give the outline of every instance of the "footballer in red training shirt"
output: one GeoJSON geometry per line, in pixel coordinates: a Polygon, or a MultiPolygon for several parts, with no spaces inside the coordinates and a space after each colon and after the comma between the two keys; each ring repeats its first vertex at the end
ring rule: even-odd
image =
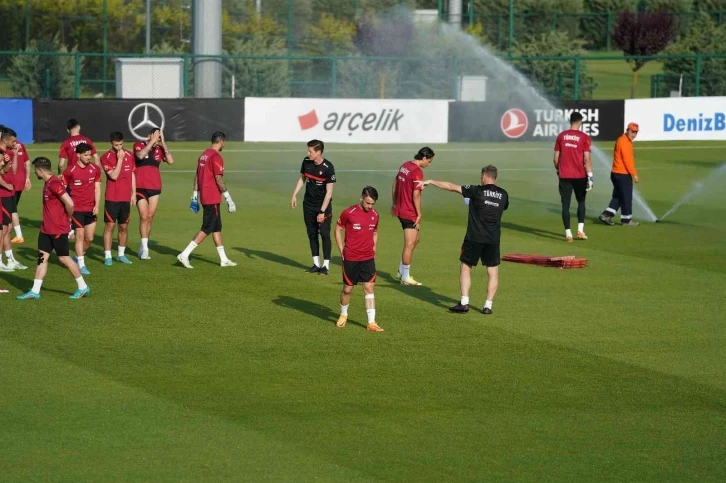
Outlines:
{"type": "Polygon", "coordinates": [[[367,185],[362,191],[359,203],[342,210],[335,229],[335,239],[343,261],[343,287],[340,297],[340,316],[336,324],[337,328],[346,326],[351,293],[355,285],[362,282],[365,295],[365,303],[368,322],[366,330],[374,332],[384,331],[375,321],[376,313],[375,309],[374,288],[376,276],[375,258],[379,218],[378,212],[373,208],[378,198],[378,193],[376,189],[367,185]],[[345,242],[343,242],[342,231],[345,231],[345,242]]]}
{"type": "Polygon", "coordinates": [[[211,234],[219,255],[221,267],[234,267],[236,263],[228,259],[225,253],[221,235],[222,226],[220,208],[222,196],[227,203],[229,213],[233,213],[237,210],[223,180],[224,170],[224,162],[221,154],[226,141],[226,135],[221,132],[216,132],[212,135],[210,148],[206,149],[198,159],[198,165],[194,181],[194,189],[190,209],[196,214],[199,210],[199,201],[201,200],[203,211],[203,218],[202,225],[200,230],[182,253],[177,256],[178,261],[186,268],[193,268],[189,261],[189,257],[193,250],[211,234]]]}
{"type": "Polygon", "coordinates": [[[165,162],[170,165],[175,161],[165,142],[163,131],[158,128],[152,128],[146,142],[136,142],[133,147],[136,165],[136,204],[139,214],[139,225],[140,241],[139,258],[143,260],[150,259],[148,243],[154,217],[157,209],[162,188],[160,169],[161,163],[165,162]]]}
{"type": "Polygon", "coordinates": [[[91,154],[94,159],[94,164],[100,168],[100,160],[94,145],[90,139],[80,134],[81,126],[78,120],[72,118],[68,120],[66,125],[69,136],[61,145],[59,155],[58,175],[62,174],[68,167],[72,167],[77,162],[77,156],[76,147],[82,143],[87,144],[91,149],[91,154]]]}
{"type": "Polygon", "coordinates": [[[17,153],[17,158],[16,169],[13,182],[14,188],[14,206],[15,210],[11,215],[14,233],[10,243],[17,244],[25,243],[20,225],[17,209],[23,191],[27,191],[31,188],[30,175],[30,162],[26,148],[22,143],[17,140],[17,135],[15,131],[5,126],[0,125],[0,131],[7,135],[5,151],[9,150],[17,153]]]}
{"type": "Polygon", "coordinates": [[[89,271],[85,264],[85,254],[91,246],[95,232],[97,218],[100,208],[101,184],[101,170],[91,162],[92,149],[87,143],[81,143],[76,147],[77,159],[76,163],[70,166],[64,171],[62,176],[64,184],[70,188],[70,195],[74,205],[74,211],[71,218],[71,222],[75,231],[75,244],[76,258],[80,271],[84,275],[90,275],[89,271]]]}
{"type": "Polygon", "coordinates": [[[393,205],[391,209],[391,215],[399,217],[404,235],[404,245],[397,275],[403,285],[421,285],[410,274],[413,251],[419,241],[419,227],[422,216],[421,205],[421,188],[415,183],[424,179],[422,169],[430,165],[433,160],[434,152],[428,147],[424,147],[419,150],[414,159],[403,164],[399,169],[392,187],[392,193],[393,205]]]}
{"type": "Polygon", "coordinates": [[[134,156],[131,152],[123,148],[123,133],[117,131],[110,134],[111,148],[101,158],[101,162],[106,175],[106,183],[104,213],[105,224],[103,237],[104,251],[104,263],[107,267],[112,265],[112,242],[114,229],[118,224],[118,252],[117,261],[124,264],[132,263],[125,255],[128,238],[128,226],[130,218],[131,206],[136,204],[135,194],[136,190],[135,165],[134,156]]]}
{"type": "Polygon", "coordinates": [[[570,219],[570,206],[573,190],[578,204],[577,212],[578,220],[577,239],[587,240],[584,228],[586,209],[586,193],[593,187],[593,177],[591,157],[591,137],[580,130],[583,119],[582,113],[575,111],[570,115],[570,128],[559,134],[555,142],[554,165],[559,177],[559,189],[562,207],[562,217],[567,242],[573,242],[570,219]]]}
{"type": "Polygon", "coordinates": [[[35,158],[32,164],[37,177],[45,182],[42,192],[42,220],[38,240],[38,264],[36,270],[32,289],[26,293],[17,297],[21,300],[36,300],[41,298],[40,292],[43,281],[47,273],[50,253],[54,250],[59,260],[69,271],[77,282],[78,290],[69,298],[78,299],[90,295],[90,290],[85,282],[78,266],[69,256],[68,232],[69,226],[69,217],[74,213],[74,204],[61,180],[52,174],[50,159],[43,157],[35,158]]]}

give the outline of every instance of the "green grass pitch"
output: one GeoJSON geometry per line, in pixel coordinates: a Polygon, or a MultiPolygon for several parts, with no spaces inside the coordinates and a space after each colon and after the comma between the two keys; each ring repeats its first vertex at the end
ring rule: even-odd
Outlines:
{"type": "MultiPolygon", "coordinates": [[[[305,144],[227,144],[225,178],[239,211],[223,215],[225,248],[238,267],[221,269],[211,239],[195,250],[192,271],[180,267],[175,258],[199,228],[201,217],[188,211],[195,161],[206,143],[169,143],[178,163],[163,167],[164,190],[150,242],[152,260],[138,261],[137,215],[132,217],[129,250],[134,265],[103,267],[100,225],[89,258],[91,297],[76,302],[67,299],[76,286],[69,274],[54,261],[39,302],[14,300],[32,284],[40,206],[40,182],[20,201],[26,242],[15,253],[31,270],[0,275],[10,294],[0,295],[0,471],[2,481],[510,481],[726,481],[726,305],[725,178],[708,180],[704,192],[660,224],[644,223],[638,228],[610,227],[593,222],[610,198],[608,171],[596,169],[595,187],[588,197],[587,242],[564,243],[550,144],[455,144],[433,147],[437,156],[425,176],[466,184],[478,182],[479,168],[491,162],[500,168],[499,184],[510,192],[511,204],[504,217],[502,252],[587,256],[587,269],[568,270],[504,263],[493,315],[453,315],[445,309],[458,300],[458,254],[465,230],[466,208],[460,196],[430,188],[424,190],[421,238],[411,270],[424,287],[404,287],[393,282],[403,241],[399,223],[388,214],[393,172],[421,146],[329,145],[325,153],[339,172],[333,204],[335,212],[357,202],[363,185],[378,187],[381,217],[376,298],[381,334],[366,333],[362,288],[353,291],[349,326],[336,330],[341,262],[335,248],[330,277],[304,274],[311,262],[301,211],[288,206],[305,144]]],[[[659,216],[724,161],[724,143],[635,143],[641,193],[659,216]]],[[[480,267],[475,270],[470,303],[479,310],[484,302],[486,273],[480,267]]],[[[56,161],[57,145],[30,145],[30,156],[47,155],[56,161]]]]}

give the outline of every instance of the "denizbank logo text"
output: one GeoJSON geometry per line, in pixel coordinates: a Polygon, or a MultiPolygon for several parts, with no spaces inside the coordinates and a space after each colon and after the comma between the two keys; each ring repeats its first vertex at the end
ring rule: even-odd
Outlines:
{"type": "Polygon", "coordinates": [[[685,117],[678,117],[670,113],[664,113],[663,118],[663,132],[670,132],[674,131],[683,132],[698,132],[721,131],[726,130],[726,113],[719,112],[709,114],[699,113],[697,117],[683,118],[685,117]]]}

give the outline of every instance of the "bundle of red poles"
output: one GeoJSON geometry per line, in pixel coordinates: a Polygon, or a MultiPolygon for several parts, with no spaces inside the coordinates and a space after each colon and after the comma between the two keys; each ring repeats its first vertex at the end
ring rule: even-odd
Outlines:
{"type": "Polygon", "coordinates": [[[508,254],[503,257],[503,260],[511,262],[520,263],[532,264],[541,266],[552,267],[563,269],[580,268],[585,268],[587,265],[587,258],[578,258],[574,256],[566,256],[556,257],[541,255],[513,254],[508,254]]]}

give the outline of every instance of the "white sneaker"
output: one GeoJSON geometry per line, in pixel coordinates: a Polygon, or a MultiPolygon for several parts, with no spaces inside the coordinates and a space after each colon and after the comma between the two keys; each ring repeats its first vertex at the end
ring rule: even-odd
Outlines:
{"type": "Polygon", "coordinates": [[[7,267],[12,269],[15,270],[25,270],[29,267],[23,265],[16,260],[12,260],[12,261],[8,263],[7,267]]]}
{"type": "Polygon", "coordinates": [[[0,272],[14,272],[14,269],[8,266],[7,266],[1,262],[0,263],[0,272]]]}
{"type": "Polygon", "coordinates": [[[238,265],[234,262],[228,259],[228,260],[221,262],[220,265],[222,267],[234,267],[238,265]]]}
{"type": "Polygon", "coordinates": [[[139,253],[139,258],[142,260],[149,260],[151,259],[148,249],[146,250],[140,250],[139,253]]]}
{"type": "Polygon", "coordinates": [[[177,260],[185,267],[191,269],[193,268],[190,263],[188,257],[184,257],[181,253],[177,256],[177,260]]]}

